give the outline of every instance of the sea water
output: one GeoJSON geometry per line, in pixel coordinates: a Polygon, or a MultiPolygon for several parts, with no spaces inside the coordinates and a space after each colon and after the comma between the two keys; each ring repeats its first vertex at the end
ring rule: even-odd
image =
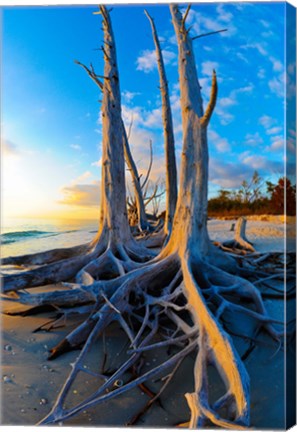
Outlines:
{"type": "Polygon", "coordinates": [[[0,237],[1,245],[1,257],[14,256],[38,252],[58,248],[68,247],[86,243],[93,239],[98,229],[98,221],[94,220],[74,220],[36,219],[12,219],[2,224],[0,237]]]}

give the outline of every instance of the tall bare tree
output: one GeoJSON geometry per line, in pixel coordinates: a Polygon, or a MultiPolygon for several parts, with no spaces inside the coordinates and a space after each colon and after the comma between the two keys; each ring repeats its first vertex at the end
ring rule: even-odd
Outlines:
{"type": "Polygon", "coordinates": [[[168,83],[164,63],[163,56],[154,20],[146,10],[145,13],[148,18],[151,25],[156,54],[158,68],[160,81],[160,88],[162,104],[162,114],[164,133],[165,156],[166,164],[166,210],[164,230],[167,236],[171,231],[177,198],[177,174],[175,152],[175,147],[173,127],[172,116],[169,94],[168,83]]]}
{"type": "MultiPolygon", "coordinates": [[[[83,277],[78,277],[76,285],[62,293],[64,303],[71,304],[71,294],[76,290],[81,296],[76,302],[76,307],[82,300],[92,303],[88,318],[65,338],[52,353],[54,357],[67,350],[82,346],[80,354],[75,361],[51,411],[41,424],[51,424],[66,420],[80,412],[98,404],[105,402],[138,386],[156,376],[164,375],[165,382],[153,400],[159,397],[186,356],[194,352],[196,356],[193,372],[195,384],[193,392],[185,394],[191,413],[190,428],[204,427],[209,422],[223,428],[244,429],[249,423],[250,408],[249,393],[249,377],[228,333],[229,326],[237,324],[236,317],[248,316],[257,331],[262,328],[279,341],[280,333],[274,329],[258,290],[249,281],[231,273],[244,270],[255,275],[257,267],[251,261],[242,269],[234,259],[213,246],[207,233],[207,193],[208,171],[207,127],[215,105],[217,90],[216,76],[214,72],[210,101],[204,113],[191,38],[185,24],[189,9],[182,15],[177,5],[171,5],[170,9],[177,40],[179,53],[179,69],[183,134],[183,144],[179,193],[170,239],[158,256],[146,263],[136,263],[137,258],[142,262],[143,256],[131,241],[125,213],[124,189],[118,197],[113,185],[123,179],[123,148],[119,154],[122,159],[118,166],[119,178],[113,168],[113,160],[108,155],[113,141],[120,147],[122,140],[118,80],[114,42],[109,15],[105,7],[100,7],[103,18],[106,53],[105,58],[103,116],[104,170],[102,191],[103,201],[100,230],[94,245],[95,251],[103,243],[106,253],[83,268],[83,277]],[[109,376],[85,369],[85,358],[98,337],[112,321],[117,321],[125,333],[130,344],[130,348],[123,362],[113,374],[109,376]],[[118,388],[113,384],[135,365],[145,351],[165,347],[173,344],[177,349],[158,364],[150,367],[118,388]],[[81,371],[95,375],[100,383],[97,389],[82,400],[71,405],[65,402],[72,385],[81,371]],[[208,365],[215,367],[225,386],[225,393],[218,399],[214,400],[208,382],[208,365]],[[108,281],[103,276],[96,281],[92,279],[93,271],[101,270],[104,256],[104,269],[114,267],[113,279],[108,281]],[[112,202],[114,197],[120,198],[119,216],[112,202]],[[158,340],[154,339],[159,330],[158,340]],[[110,246],[106,250],[106,240],[110,246]]],[[[57,293],[31,294],[21,292],[18,300],[27,304],[60,304],[57,293]]],[[[10,284],[8,289],[13,290],[14,286],[10,284]]]]}
{"type": "MultiPolygon", "coordinates": [[[[77,282],[82,282],[86,274],[96,277],[106,273],[105,267],[109,264],[115,276],[124,273],[124,269],[120,269],[117,256],[123,259],[137,256],[137,261],[145,260],[153,255],[134,242],[128,222],[126,200],[124,149],[126,153],[128,146],[121,115],[121,98],[114,36],[109,15],[105,6],[100,6],[100,12],[103,18],[104,38],[104,45],[102,49],[104,54],[104,74],[101,78],[94,72],[93,68],[89,69],[82,65],[103,91],[102,109],[102,169],[100,217],[98,233],[92,242],[85,247],[74,248],[74,257],[68,259],[67,252],[63,252],[63,260],[60,259],[61,251],[52,252],[52,263],[23,273],[3,276],[3,291],[18,290],[28,286],[33,287],[43,284],[68,280],[75,276],[77,282]]],[[[39,254],[27,257],[27,262],[31,263],[39,259],[43,265],[47,252],[41,259],[39,254]]],[[[5,265],[14,262],[13,258],[5,260],[5,265]]]]}

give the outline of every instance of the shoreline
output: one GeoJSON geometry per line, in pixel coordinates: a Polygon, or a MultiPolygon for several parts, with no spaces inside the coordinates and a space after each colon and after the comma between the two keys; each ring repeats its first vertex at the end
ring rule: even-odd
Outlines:
{"type": "MultiPolygon", "coordinates": [[[[78,322],[77,318],[68,319],[65,327],[57,328],[49,332],[44,331],[33,333],[34,329],[48,321],[54,312],[25,317],[2,315],[1,322],[2,344],[1,397],[1,425],[12,426],[34,425],[47,414],[64,381],[71,369],[70,365],[78,355],[78,351],[70,352],[53,361],[47,361],[48,351],[73,329],[78,322]]],[[[251,428],[264,429],[284,429],[284,369],[285,353],[263,334],[245,363],[251,380],[251,428]]],[[[180,423],[186,422],[189,416],[189,410],[184,395],[193,385],[192,371],[193,361],[190,357],[185,360],[173,381],[161,398],[161,406],[155,403],[134,427],[171,428],[180,423]]],[[[96,406],[65,422],[65,426],[121,427],[144,407],[149,399],[145,393],[138,388],[106,404],[96,406]]],[[[247,224],[247,235],[260,252],[276,250],[282,251],[284,246],[283,235],[283,224],[267,221],[255,220],[247,224]]],[[[108,360],[110,368],[114,367],[116,360],[124,357],[122,332],[113,324],[106,335],[109,353],[108,360]]],[[[212,239],[231,239],[234,233],[230,231],[230,220],[209,220],[209,232],[212,239]]],[[[88,391],[95,391],[96,380],[84,374],[75,385],[70,397],[75,401],[86,395],[88,391]]],[[[265,300],[265,304],[271,316],[281,321],[284,317],[284,301],[265,300]]],[[[103,351],[102,340],[98,339],[97,348],[91,351],[88,362],[96,367],[103,362],[103,351]]],[[[156,363],[168,354],[161,350],[145,356],[144,365],[156,363]]],[[[2,300],[2,311],[11,310],[26,309],[25,306],[2,300]]],[[[246,349],[247,342],[234,336],[233,341],[241,355],[246,349]]],[[[59,285],[52,285],[28,290],[32,292],[63,288],[59,285]]],[[[211,371],[210,376],[212,388],[220,392],[220,385],[211,371]]],[[[161,383],[150,382],[149,387],[156,390],[161,383]]],[[[246,326],[248,322],[239,317],[238,326],[246,326]]],[[[130,379],[128,373],[124,379],[130,379]]],[[[294,307],[292,300],[289,307],[294,307]]]]}

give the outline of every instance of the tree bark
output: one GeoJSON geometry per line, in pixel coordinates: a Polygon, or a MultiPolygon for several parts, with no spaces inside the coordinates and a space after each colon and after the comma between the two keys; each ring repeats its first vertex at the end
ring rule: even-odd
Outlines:
{"type": "Polygon", "coordinates": [[[104,83],[102,107],[102,176],[101,199],[101,210],[99,236],[101,236],[104,232],[108,232],[115,242],[122,241],[129,241],[131,238],[130,229],[128,223],[126,202],[125,171],[123,140],[123,126],[121,114],[121,98],[114,36],[109,15],[106,10],[105,6],[100,6],[100,10],[103,18],[104,42],[104,83]]]}
{"type": "Polygon", "coordinates": [[[252,244],[246,237],[246,225],[247,221],[245,217],[240,217],[237,221],[235,227],[235,232],[234,239],[223,243],[223,247],[232,248],[235,250],[241,250],[251,252],[255,252],[255,249],[252,244]]]}
{"type": "Polygon", "coordinates": [[[170,103],[168,86],[163,57],[157,32],[154,21],[147,11],[144,11],[150,22],[155,46],[160,82],[160,88],[162,104],[162,114],[164,133],[165,159],[166,163],[166,212],[164,230],[166,235],[170,234],[176,206],[177,196],[177,174],[175,152],[175,147],[173,127],[171,107],[170,103]]]}
{"type": "MultiPolygon", "coordinates": [[[[102,192],[102,207],[100,229],[92,251],[92,260],[87,262],[77,275],[76,284],[67,284],[70,304],[76,299],[83,303],[95,303],[88,318],[64,338],[51,352],[51,359],[69,350],[82,346],[80,353],[76,359],[51,411],[41,424],[50,424],[69,419],[83,410],[113,398],[178,365],[190,353],[195,352],[196,358],[193,372],[195,385],[193,391],[185,395],[191,412],[190,427],[199,428],[213,424],[225,428],[245,429],[249,424],[249,377],[228,333],[230,327],[238,325],[237,317],[248,316],[257,332],[263,327],[275,340],[280,341],[280,333],[272,327],[272,323],[281,324],[268,316],[260,294],[253,284],[221,269],[235,263],[210,243],[207,228],[207,193],[208,171],[207,126],[214,108],[217,91],[216,78],[214,74],[210,101],[204,115],[191,40],[185,27],[185,21],[189,8],[183,18],[176,5],[171,5],[170,9],[178,42],[183,134],[183,147],[179,196],[170,239],[160,255],[147,263],[140,262],[142,255],[136,244],[130,241],[131,235],[127,221],[125,201],[117,202],[119,190],[122,195],[125,189],[116,190],[114,186],[125,188],[124,178],[124,164],[118,79],[113,37],[108,12],[104,6],[100,7],[104,22],[105,44],[109,47],[105,51],[105,67],[103,115],[103,142],[104,146],[102,192]],[[122,363],[110,377],[85,369],[87,355],[92,346],[109,324],[116,320],[131,345],[122,363]],[[119,388],[114,388],[115,381],[123,377],[130,367],[135,366],[144,351],[170,345],[181,346],[180,350],[157,365],[151,367],[119,388]],[[82,370],[100,378],[98,388],[79,401],[65,401],[75,380],[82,370]],[[212,389],[208,382],[209,365],[214,366],[224,384],[225,392],[216,402],[212,400],[212,389]],[[119,165],[114,164],[114,156],[121,158],[119,165]],[[159,329],[158,340],[153,339],[159,329]],[[115,154],[114,143],[119,152],[115,154]],[[99,274],[99,280],[93,280],[99,274]]],[[[44,293],[35,295],[22,291],[18,300],[28,305],[60,304],[67,305],[67,297],[62,299],[59,293],[44,293]]],[[[54,274],[58,269],[59,263],[48,266],[54,274]]],[[[247,334],[238,334],[239,337],[247,338],[247,334]]],[[[68,270],[74,264],[69,260],[68,270]]]]}
{"type": "MultiPolygon", "coordinates": [[[[153,253],[149,253],[142,247],[137,245],[132,236],[128,221],[126,200],[125,167],[123,137],[124,128],[121,113],[121,98],[114,36],[108,11],[105,6],[100,6],[100,12],[103,18],[104,42],[104,75],[102,83],[96,74],[84,67],[103,91],[102,112],[102,164],[101,187],[101,200],[99,226],[98,232],[93,241],[89,244],[87,249],[81,248],[83,253],[70,258],[59,260],[50,260],[54,262],[29,271],[10,275],[3,275],[2,291],[20,290],[27,287],[32,287],[69,280],[74,277],[81,281],[81,275],[85,273],[85,267],[90,268],[100,255],[110,248],[112,253],[124,256],[127,261],[132,257],[137,257],[137,262],[151,258],[153,253]]],[[[55,257],[60,255],[55,253],[55,257]]]]}
{"type": "Polygon", "coordinates": [[[207,227],[208,195],[208,169],[209,161],[207,137],[207,128],[216,103],[217,91],[217,83],[215,71],[213,72],[212,87],[210,99],[204,114],[202,97],[191,40],[185,27],[185,23],[176,5],[171,5],[170,8],[178,45],[179,56],[178,63],[179,67],[180,99],[182,117],[183,139],[183,146],[181,160],[179,191],[171,238],[167,246],[168,251],[164,251],[164,255],[171,250],[181,249],[195,251],[195,255],[205,260],[216,261],[217,265],[227,270],[234,270],[235,264],[233,260],[214,247],[209,238],[207,227]]]}
{"type": "Polygon", "coordinates": [[[124,124],[123,125],[123,142],[125,159],[132,178],[132,182],[133,184],[135,201],[136,201],[138,220],[138,227],[140,231],[144,231],[149,230],[150,226],[147,219],[141,186],[137,168],[133,158],[131,152],[124,124]]]}

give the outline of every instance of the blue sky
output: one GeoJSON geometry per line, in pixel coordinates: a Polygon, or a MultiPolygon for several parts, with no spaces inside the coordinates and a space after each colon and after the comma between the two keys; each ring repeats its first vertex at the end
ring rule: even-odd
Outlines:
{"type": "MultiPolygon", "coordinates": [[[[2,9],[3,32],[2,61],[2,146],[4,154],[3,194],[4,217],[27,216],[94,217],[98,214],[101,146],[100,92],[82,69],[74,63],[75,58],[88,65],[92,62],[98,74],[103,72],[103,62],[101,53],[102,35],[100,16],[91,14],[98,9],[93,5],[81,7],[72,6],[46,7],[7,7],[2,9]]],[[[227,32],[199,39],[194,42],[197,67],[205,103],[208,101],[212,69],[217,71],[219,90],[217,106],[209,127],[210,172],[209,195],[213,196],[220,187],[238,187],[244,179],[249,179],[256,169],[263,177],[273,181],[284,173],[285,80],[287,76],[288,99],[292,100],[296,90],[292,81],[295,67],[289,56],[286,64],[284,45],[285,41],[286,3],[201,3],[193,5],[188,18],[192,36],[226,28],[227,32]]],[[[135,160],[142,173],[148,165],[149,141],[152,140],[154,152],[153,182],[164,177],[163,140],[158,76],[150,25],[143,12],[144,6],[114,6],[111,14],[117,46],[123,117],[127,127],[133,118],[130,143],[135,160]]],[[[176,141],[176,150],[178,163],[182,144],[177,65],[177,48],[168,5],[147,5],[147,9],[154,19],[160,37],[169,82],[176,141]]],[[[296,137],[292,118],[288,133],[288,151],[293,154],[296,137]]]]}

